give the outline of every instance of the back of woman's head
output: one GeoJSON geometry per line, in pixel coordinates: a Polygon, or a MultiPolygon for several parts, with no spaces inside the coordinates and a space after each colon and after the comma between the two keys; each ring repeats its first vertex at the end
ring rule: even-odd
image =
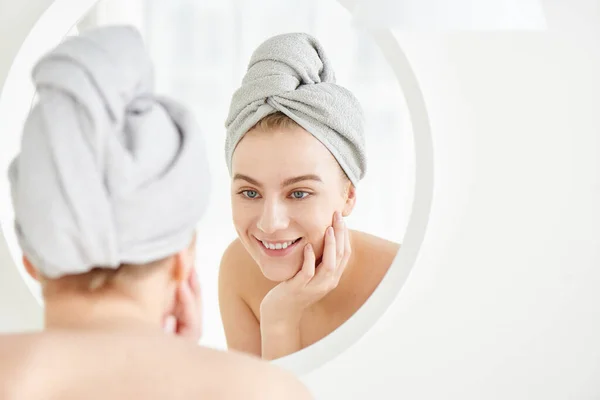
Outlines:
{"type": "Polygon", "coordinates": [[[43,279],[71,279],[90,289],[97,289],[113,281],[116,277],[143,274],[164,263],[168,257],[189,247],[194,237],[195,228],[206,209],[209,193],[209,174],[203,137],[190,112],[178,102],[154,94],[153,66],[139,33],[131,27],[110,26],[95,29],[67,39],[39,60],[32,73],[39,100],[28,117],[23,132],[21,150],[12,163],[9,171],[17,237],[25,256],[43,279]]]}

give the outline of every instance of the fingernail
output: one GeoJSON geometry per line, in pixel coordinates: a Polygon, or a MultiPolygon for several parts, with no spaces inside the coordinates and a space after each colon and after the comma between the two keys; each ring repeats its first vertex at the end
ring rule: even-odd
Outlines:
{"type": "Polygon", "coordinates": [[[327,233],[331,236],[335,235],[334,234],[334,230],[333,227],[328,227],[328,231],[327,233]]]}
{"type": "Polygon", "coordinates": [[[341,212],[337,211],[336,210],[335,217],[336,221],[340,222],[342,221],[342,217],[341,212]]]}
{"type": "Polygon", "coordinates": [[[308,252],[312,251],[312,247],[310,243],[306,245],[305,250],[307,252],[308,252]]]}

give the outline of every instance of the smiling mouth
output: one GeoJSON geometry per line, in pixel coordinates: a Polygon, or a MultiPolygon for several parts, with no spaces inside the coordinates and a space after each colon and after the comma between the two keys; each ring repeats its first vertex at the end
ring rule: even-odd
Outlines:
{"type": "Polygon", "coordinates": [[[259,240],[257,239],[262,245],[265,249],[272,250],[282,250],[287,249],[287,248],[292,246],[302,239],[302,237],[293,240],[285,242],[279,242],[275,243],[266,241],[259,240]]]}

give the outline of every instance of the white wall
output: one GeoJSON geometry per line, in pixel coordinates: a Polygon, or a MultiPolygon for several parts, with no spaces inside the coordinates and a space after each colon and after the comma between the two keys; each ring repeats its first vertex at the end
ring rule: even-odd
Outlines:
{"type": "MultiPolygon", "coordinates": [[[[430,114],[435,153],[436,183],[432,215],[420,256],[402,292],[387,313],[358,344],[305,379],[321,399],[544,399],[600,399],[600,216],[600,54],[597,35],[578,39],[578,32],[596,32],[595,28],[584,29],[584,24],[600,23],[593,15],[597,2],[572,0],[567,2],[550,1],[554,26],[570,28],[569,35],[517,34],[451,35],[446,37],[406,36],[399,39],[417,73],[430,114]]],[[[36,317],[28,306],[13,272],[0,267],[0,323],[4,329],[26,326],[36,317]],[[27,319],[4,318],[16,303],[27,319]]],[[[5,70],[15,45],[6,46],[4,37],[18,37],[11,27],[18,25],[14,17],[0,23],[0,72],[5,70]]],[[[6,4],[22,9],[24,19],[30,22],[46,0],[19,3],[0,0],[0,15],[4,20],[6,4]]],[[[6,251],[0,251],[0,266],[8,262],[6,251]]]]}
{"type": "MultiPolygon", "coordinates": [[[[384,317],[354,348],[306,378],[323,398],[432,399],[600,399],[600,175],[600,55],[598,38],[578,40],[577,33],[586,30],[574,25],[562,25],[570,30],[569,35],[514,34],[450,35],[446,37],[399,37],[418,75],[430,115],[434,142],[436,173],[435,193],[429,228],[416,265],[399,297],[384,317]]],[[[575,23],[574,11],[569,9],[568,16],[575,23]]],[[[590,19],[588,13],[581,13],[582,20],[590,19]]],[[[561,11],[555,8],[552,15],[559,16],[561,11]]]]}

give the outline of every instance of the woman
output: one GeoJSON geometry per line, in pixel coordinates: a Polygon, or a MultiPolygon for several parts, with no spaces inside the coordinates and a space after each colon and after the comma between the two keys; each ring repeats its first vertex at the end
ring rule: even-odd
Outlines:
{"type": "Polygon", "coordinates": [[[219,284],[221,313],[229,348],[254,354],[270,360],[296,352],[320,340],[341,325],[361,307],[382,279],[399,249],[399,244],[362,232],[348,229],[343,218],[350,215],[357,200],[357,187],[366,170],[363,113],[357,99],[346,89],[336,84],[333,70],[323,48],[315,38],[300,32],[275,36],[262,43],[253,54],[241,86],[233,95],[227,122],[226,156],[231,177],[232,215],[238,237],[227,249],[221,261],[219,284]]]}
{"type": "Polygon", "coordinates": [[[198,398],[251,399],[310,398],[305,388],[291,376],[255,358],[198,347],[200,328],[200,296],[195,276],[195,227],[206,210],[209,180],[203,138],[189,112],[174,101],[153,94],[152,65],[137,31],[127,27],[104,27],[68,39],[40,60],[32,73],[40,99],[25,123],[20,154],[16,157],[9,170],[15,215],[15,226],[27,271],[42,284],[45,307],[45,329],[39,333],[5,335],[0,338],[0,399],[187,399],[198,398]],[[176,318],[175,335],[163,332],[166,318],[176,318]]]}

